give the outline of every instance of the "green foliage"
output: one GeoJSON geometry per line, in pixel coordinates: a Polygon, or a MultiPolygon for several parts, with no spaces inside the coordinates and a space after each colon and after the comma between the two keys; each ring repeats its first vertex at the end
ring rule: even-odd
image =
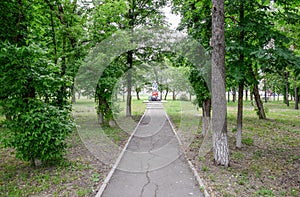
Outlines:
{"type": "Polygon", "coordinates": [[[182,67],[174,68],[170,66],[170,67],[167,68],[162,70],[163,71],[158,74],[158,76],[161,88],[166,90],[167,89],[172,92],[173,92],[177,95],[180,91],[181,92],[191,93],[190,82],[189,84],[188,78],[190,71],[189,67],[182,67]]]}
{"type": "Polygon", "coordinates": [[[243,153],[239,152],[233,152],[233,158],[234,158],[239,160],[244,158],[245,156],[243,153]]]}
{"type": "MultiPolygon", "coordinates": [[[[259,109],[256,107],[258,106],[254,106],[253,110],[255,111],[258,117],[259,117],[260,113],[259,109]]],[[[264,107],[264,110],[266,114],[270,111],[269,110],[267,107],[264,107]]],[[[262,101],[261,100],[261,102],[262,102],[262,101]]]]}
{"type": "MultiPolygon", "coordinates": [[[[112,108],[113,110],[112,100],[113,94],[114,89],[118,82],[120,78],[124,73],[125,67],[123,63],[122,62],[122,56],[113,62],[108,66],[105,69],[102,74],[102,75],[99,80],[96,88],[96,92],[97,110],[98,116],[100,113],[103,117],[103,121],[107,124],[109,120],[113,119],[113,115],[112,108]]],[[[85,76],[88,77],[90,76],[85,76]]]]}
{"type": "Polygon", "coordinates": [[[186,94],[181,94],[179,100],[184,101],[188,101],[189,99],[186,94]]]}
{"type": "Polygon", "coordinates": [[[209,167],[205,166],[202,166],[202,171],[207,172],[211,171],[210,170],[209,167]]]}
{"type": "Polygon", "coordinates": [[[206,50],[210,51],[210,46],[209,42],[212,35],[212,26],[211,9],[212,1],[208,0],[195,1],[191,0],[186,0],[182,1],[176,0],[172,0],[173,6],[173,11],[181,14],[183,17],[181,21],[179,26],[179,30],[182,30],[186,28],[188,32],[188,34],[201,43],[201,44],[206,50]]]}
{"type": "Polygon", "coordinates": [[[197,103],[198,107],[202,107],[202,102],[205,100],[210,98],[210,93],[207,85],[199,70],[195,68],[192,68],[190,73],[189,80],[195,92],[197,99],[197,103]]]}
{"type": "Polygon", "coordinates": [[[59,70],[56,66],[46,59],[47,51],[37,45],[31,44],[33,45],[18,47],[16,45],[12,45],[8,43],[4,43],[0,46],[2,47],[0,54],[2,67],[2,71],[0,74],[0,83],[2,84],[2,88],[0,90],[1,96],[4,101],[21,100],[24,98],[28,97],[28,94],[32,93],[31,97],[38,96],[41,98],[50,97],[55,97],[55,91],[57,91],[64,82],[68,84],[69,80],[66,76],[62,78],[55,74],[59,72],[59,70]]]}
{"type": "Polygon", "coordinates": [[[255,158],[259,158],[263,157],[264,154],[262,150],[257,150],[253,152],[253,157],[255,158]]]}
{"type": "Polygon", "coordinates": [[[253,146],[253,139],[250,137],[246,137],[248,138],[242,138],[242,143],[248,146],[253,146]]]}
{"type": "MultiPolygon", "coordinates": [[[[117,31],[119,27],[113,24],[120,24],[120,20],[126,23],[128,22],[124,20],[124,15],[125,15],[128,9],[128,8],[124,0],[110,1],[112,0],[106,0],[101,3],[102,4],[99,3],[95,4],[94,13],[92,16],[92,20],[93,22],[91,27],[90,27],[92,34],[93,43],[96,43],[110,36],[116,31],[117,31]]],[[[124,28],[127,24],[123,24],[124,28]]]]}
{"type": "Polygon", "coordinates": [[[15,148],[17,157],[24,160],[34,162],[35,158],[44,162],[53,160],[62,159],[65,147],[66,147],[64,140],[67,135],[72,132],[74,125],[69,110],[65,109],[59,109],[58,107],[47,104],[37,100],[30,100],[28,104],[15,115],[12,120],[7,120],[3,123],[7,129],[3,134],[2,139],[6,146],[15,148]]]}
{"type": "MultiPolygon", "coordinates": [[[[35,158],[45,162],[62,158],[65,146],[64,141],[65,137],[73,130],[73,122],[71,117],[71,113],[68,106],[59,105],[57,92],[65,85],[71,85],[71,80],[69,76],[60,76],[60,69],[47,58],[48,51],[39,45],[33,44],[26,46],[17,46],[6,42],[1,44],[0,56],[1,56],[2,71],[0,75],[0,83],[3,85],[0,91],[1,95],[0,103],[1,107],[1,114],[6,116],[5,124],[7,131],[2,133],[2,140],[6,146],[15,148],[17,157],[24,160],[34,162],[35,158]]],[[[68,98],[64,97],[65,101],[68,98]]]]}
{"type": "MultiPolygon", "coordinates": [[[[209,43],[212,35],[211,10],[211,1],[205,0],[199,1],[195,1],[187,0],[183,1],[173,0],[173,11],[180,13],[183,17],[181,21],[179,28],[181,30],[187,28],[188,34],[196,40],[206,49],[206,53],[209,54],[211,50],[210,43],[209,43]]],[[[208,86],[207,81],[205,81],[204,77],[210,76],[210,71],[205,68],[196,68],[188,64],[191,67],[189,76],[189,80],[194,91],[196,95],[198,107],[202,107],[202,102],[210,98],[210,94],[208,86]]]]}
{"type": "Polygon", "coordinates": [[[259,190],[255,193],[258,195],[261,196],[271,197],[275,196],[273,193],[273,191],[269,189],[264,188],[259,190]]]}

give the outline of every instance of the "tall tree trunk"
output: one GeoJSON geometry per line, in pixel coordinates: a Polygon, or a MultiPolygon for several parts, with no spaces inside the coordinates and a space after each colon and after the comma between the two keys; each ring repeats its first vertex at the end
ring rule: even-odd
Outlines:
{"type": "Polygon", "coordinates": [[[243,114],[243,95],[244,85],[244,81],[242,81],[239,83],[238,98],[238,104],[237,121],[237,127],[236,142],[236,146],[237,148],[241,148],[242,146],[242,132],[243,114]]]}
{"type": "Polygon", "coordinates": [[[169,90],[170,89],[166,88],[166,92],[164,98],[164,100],[167,100],[167,98],[169,90]]]}
{"type": "Polygon", "coordinates": [[[114,93],[114,100],[117,101],[118,101],[118,92],[116,90],[114,93]]]}
{"type": "Polygon", "coordinates": [[[245,100],[248,101],[248,89],[245,89],[245,100]]]}
{"type": "Polygon", "coordinates": [[[46,0],[46,1],[48,5],[51,10],[50,14],[51,24],[51,29],[52,39],[54,50],[54,62],[56,66],[58,60],[57,57],[57,46],[56,37],[55,26],[53,16],[54,9],[52,4],[51,4],[49,0],[46,0]]]}
{"type": "Polygon", "coordinates": [[[175,91],[172,91],[172,99],[175,100],[176,100],[176,96],[175,91]]]}
{"type": "Polygon", "coordinates": [[[98,122],[99,124],[103,124],[104,122],[104,117],[102,112],[98,112],[97,115],[98,113],[98,122]]]}
{"type": "Polygon", "coordinates": [[[163,94],[163,90],[161,90],[160,93],[160,100],[162,100],[163,94]]]}
{"type": "Polygon", "coordinates": [[[133,51],[128,51],[127,54],[127,61],[129,69],[128,68],[127,75],[127,93],[126,110],[126,117],[131,117],[132,113],[131,115],[131,104],[132,94],[131,96],[132,88],[132,75],[133,59],[133,51]]]}
{"type": "Polygon", "coordinates": [[[266,119],[266,115],[264,109],[263,104],[260,98],[258,86],[259,85],[255,84],[253,90],[254,97],[258,110],[259,119],[266,119]]]}
{"type": "MultiPolygon", "coordinates": [[[[244,80],[240,80],[238,84],[238,102],[237,121],[237,127],[236,142],[236,146],[237,148],[241,148],[242,146],[242,132],[243,114],[243,100],[244,84],[244,80]]],[[[240,0],[239,14],[240,26],[242,27],[242,31],[240,33],[240,45],[243,46],[245,45],[245,33],[243,29],[244,21],[244,0],[240,0]]],[[[244,55],[244,51],[241,51],[239,56],[239,60],[242,65],[242,66],[246,66],[245,64],[244,55]]]]}
{"type": "MultiPolygon", "coordinates": [[[[66,82],[63,82],[62,86],[60,88],[57,93],[58,97],[57,98],[58,107],[59,105],[62,109],[66,104],[67,91],[66,82]]],[[[62,60],[61,67],[61,72],[60,74],[62,79],[65,76],[67,68],[67,61],[65,56],[64,56],[60,59],[62,60]]],[[[62,43],[62,50],[64,54],[66,51],[66,36],[67,35],[63,34],[62,43]]]]}
{"type": "Polygon", "coordinates": [[[233,87],[232,93],[233,99],[232,97],[232,102],[236,102],[236,87],[233,87]]]}
{"type": "Polygon", "coordinates": [[[81,90],[78,90],[77,94],[78,94],[77,100],[78,98],[78,101],[81,97],[81,90]]]}
{"type": "Polygon", "coordinates": [[[267,92],[267,86],[266,79],[264,79],[264,99],[266,104],[267,102],[268,97],[267,92]]]}
{"type": "Polygon", "coordinates": [[[76,96],[74,91],[72,94],[72,104],[76,103],[76,96]]]}
{"type": "Polygon", "coordinates": [[[139,91],[136,91],[137,100],[140,100],[139,91]]]}
{"type": "MultiPolygon", "coordinates": [[[[133,59],[133,51],[128,51],[127,54],[128,73],[127,74],[127,91],[126,110],[126,117],[131,117],[132,113],[131,112],[131,104],[132,98],[131,94],[132,90],[132,77],[133,59]]],[[[128,11],[129,27],[130,30],[133,31],[135,23],[135,10],[136,6],[135,5],[136,1],[131,1],[133,2],[130,2],[128,11]]]]}
{"type": "MultiPolygon", "coordinates": [[[[97,110],[98,122],[99,124],[103,124],[104,122],[104,114],[101,109],[102,109],[102,108],[104,104],[103,100],[102,99],[100,94],[96,93],[95,97],[95,101],[99,102],[98,103],[97,110]]],[[[98,83],[97,86],[96,88],[98,88],[98,83]]]]}
{"type": "Polygon", "coordinates": [[[227,95],[228,100],[227,100],[229,104],[230,100],[230,90],[228,90],[227,95]]]}
{"type": "Polygon", "coordinates": [[[72,96],[72,102],[73,104],[76,103],[76,92],[74,79],[73,77],[72,88],[71,86],[72,96]]]}
{"type": "Polygon", "coordinates": [[[210,128],[210,124],[211,114],[210,116],[211,108],[211,99],[209,99],[211,98],[207,99],[203,101],[202,102],[202,135],[204,136],[209,132],[210,128]]]}
{"type": "Polygon", "coordinates": [[[289,80],[288,82],[289,78],[289,74],[288,71],[286,71],[285,76],[285,103],[289,108],[289,80]]]}
{"type": "Polygon", "coordinates": [[[295,92],[295,109],[298,110],[299,108],[299,87],[294,86],[296,87],[294,88],[295,92]]]}
{"type": "Polygon", "coordinates": [[[227,114],[226,95],[226,91],[225,64],[225,51],[224,20],[224,0],[212,0],[212,64],[212,103],[212,111],[213,109],[212,118],[213,144],[214,158],[216,164],[219,165],[229,166],[230,159],[229,158],[229,151],[227,135],[227,114]]]}

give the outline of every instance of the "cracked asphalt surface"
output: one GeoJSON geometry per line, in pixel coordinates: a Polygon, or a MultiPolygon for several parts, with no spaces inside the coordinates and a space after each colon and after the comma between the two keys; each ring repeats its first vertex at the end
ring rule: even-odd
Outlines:
{"type": "Polygon", "coordinates": [[[154,102],[152,103],[147,103],[147,108],[144,116],[137,128],[137,129],[126,150],[118,166],[111,178],[102,195],[102,197],[181,197],[190,196],[201,197],[205,195],[200,191],[199,186],[182,152],[178,141],[166,116],[166,115],[161,102],[154,102]]]}

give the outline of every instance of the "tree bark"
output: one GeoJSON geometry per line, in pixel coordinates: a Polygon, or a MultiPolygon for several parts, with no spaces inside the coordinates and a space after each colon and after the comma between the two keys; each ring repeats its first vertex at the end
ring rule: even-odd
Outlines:
{"type": "MultiPolygon", "coordinates": [[[[128,51],[127,54],[128,74],[127,72],[127,91],[126,110],[126,117],[131,117],[131,108],[132,94],[131,96],[132,88],[132,77],[133,59],[133,51],[128,51]]],[[[129,28],[132,32],[133,30],[135,25],[135,21],[136,17],[134,13],[135,13],[135,7],[136,9],[135,3],[136,3],[135,1],[131,1],[129,5],[128,14],[129,24],[129,28]]]]}
{"type": "Polygon", "coordinates": [[[213,146],[214,158],[216,165],[222,165],[228,167],[230,162],[229,155],[229,151],[227,135],[227,114],[226,95],[226,91],[225,64],[225,48],[224,23],[225,25],[224,16],[224,0],[212,0],[212,64],[212,85],[211,83],[212,91],[212,111],[213,109],[212,118],[213,142],[213,146]]]}
{"type": "Polygon", "coordinates": [[[254,97],[258,110],[259,119],[266,119],[266,115],[264,109],[263,104],[260,98],[258,87],[257,83],[256,85],[255,83],[253,90],[254,97]]]}
{"type": "Polygon", "coordinates": [[[244,85],[244,81],[242,81],[239,83],[238,98],[238,104],[237,121],[237,127],[236,142],[236,146],[237,148],[241,148],[242,146],[242,132],[243,114],[243,95],[244,85]]]}
{"type": "Polygon", "coordinates": [[[132,75],[133,59],[133,53],[132,51],[128,51],[127,54],[127,61],[129,69],[128,68],[127,75],[127,93],[126,110],[126,117],[131,117],[132,113],[131,115],[131,104],[132,94],[131,96],[132,88],[132,75]]]}
{"type": "Polygon", "coordinates": [[[299,87],[295,87],[295,109],[298,110],[299,108],[299,87]]]}
{"type": "Polygon", "coordinates": [[[245,92],[245,100],[248,101],[248,89],[246,89],[245,92]]]}
{"type": "Polygon", "coordinates": [[[122,91],[122,101],[125,102],[125,91],[122,91]]]}
{"type": "Polygon", "coordinates": [[[76,103],[76,99],[75,92],[73,92],[72,95],[72,104],[76,103]]]}
{"type": "Polygon", "coordinates": [[[162,100],[163,94],[163,90],[161,90],[160,93],[160,100],[162,100]]]}
{"type": "Polygon", "coordinates": [[[78,95],[77,99],[79,100],[81,97],[81,90],[78,90],[77,94],[78,92],[78,95]]]}
{"type": "Polygon", "coordinates": [[[169,90],[170,89],[166,88],[166,92],[164,98],[164,100],[167,100],[167,98],[169,90]]]}
{"type": "Polygon", "coordinates": [[[288,78],[289,80],[289,75],[288,71],[286,71],[285,76],[285,103],[289,108],[289,85],[288,78]]]}
{"type": "Polygon", "coordinates": [[[102,112],[98,112],[98,122],[99,124],[103,124],[104,122],[104,117],[102,112]]]}
{"type": "Polygon", "coordinates": [[[136,91],[137,100],[140,100],[139,91],[136,91]]]}
{"type": "Polygon", "coordinates": [[[227,100],[229,104],[230,100],[230,91],[229,89],[227,93],[228,100],[227,100]]]}
{"type": "Polygon", "coordinates": [[[232,97],[232,102],[236,102],[236,87],[233,87],[232,93],[233,99],[232,97]]]}
{"type": "Polygon", "coordinates": [[[58,60],[57,57],[57,46],[56,37],[55,26],[53,17],[53,13],[54,9],[52,4],[51,4],[49,0],[46,0],[46,1],[48,5],[51,10],[50,15],[51,23],[52,39],[54,50],[54,58],[55,56],[54,61],[54,62],[56,66],[58,60]]]}
{"type": "Polygon", "coordinates": [[[172,99],[175,100],[176,100],[176,96],[175,91],[172,91],[172,99]]]}
{"type": "MultiPolygon", "coordinates": [[[[244,84],[244,80],[240,80],[238,84],[238,102],[237,121],[237,127],[236,142],[236,146],[237,148],[241,148],[242,146],[242,133],[243,113],[243,100],[244,84]]],[[[243,29],[244,21],[244,0],[241,0],[240,3],[239,10],[239,14],[240,26],[242,27],[242,31],[240,33],[240,45],[243,46],[245,45],[245,33],[243,29]]],[[[245,64],[244,51],[240,51],[239,60],[242,65],[242,66],[246,66],[245,64]]]]}
{"type": "Polygon", "coordinates": [[[211,99],[207,99],[203,101],[202,102],[202,135],[204,136],[209,132],[210,128],[211,110],[211,99]]]}
{"type": "Polygon", "coordinates": [[[268,97],[267,92],[267,84],[265,78],[264,81],[264,98],[266,104],[268,99],[266,98],[268,97]]]}

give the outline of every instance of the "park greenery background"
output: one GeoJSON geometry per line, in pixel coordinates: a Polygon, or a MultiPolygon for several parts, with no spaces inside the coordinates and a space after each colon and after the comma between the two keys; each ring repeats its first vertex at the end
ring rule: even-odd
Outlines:
{"type": "Polygon", "coordinates": [[[300,192],[299,157],[300,117],[298,109],[300,80],[299,22],[300,2],[295,0],[287,1],[241,0],[225,1],[226,81],[228,96],[228,138],[230,150],[230,167],[215,166],[211,152],[203,156],[197,155],[204,137],[210,130],[211,96],[203,75],[203,70],[196,68],[184,58],[173,53],[151,48],[131,50],[119,56],[105,69],[95,88],[91,87],[87,79],[93,71],[88,69],[83,73],[78,73],[79,68],[86,66],[86,58],[91,50],[98,43],[112,36],[119,30],[135,30],[145,27],[160,26],[164,28],[167,24],[162,8],[167,5],[171,6],[174,13],[180,14],[182,19],[177,30],[183,31],[201,44],[209,54],[211,53],[212,21],[212,2],[207,0],[191,1],[151,1],[143,0],[122,1],[95,1],[5,0],[0,2],[0,61],[1,65],[0,80],[0,107],[1,113],[0,142],[0,194],[6,196],[41,196],[45,195],[58,196],[89,196],[94,195],[110,167],[97,160],[85,147],[76,131],[75,121],[92,116],[90,108],[96,108],[97,118],[92,124],[101,124],[106,134],[117,144],[123,146],[128,136],[114,122],[114,113],[118,112],[125,117],[132,117],[138,121],[146,107],[141,103],[151,92],[147,92],[153,80],[158,81],[161,98],[170,101],[164,105],[177,129],[182,128],[180,121],[185,114],[199,121],[199,126],[185,121],[185,128],[190,128],[194,136],[193,141],[184,148],[203,178],[211,193],[220,196],[298,196],[300,192]],[[185,105],[196,110],[189,113],[180,113],[185,105]],[[113,106],[115,102],[120,103],[117,112],[113,106]]]}

